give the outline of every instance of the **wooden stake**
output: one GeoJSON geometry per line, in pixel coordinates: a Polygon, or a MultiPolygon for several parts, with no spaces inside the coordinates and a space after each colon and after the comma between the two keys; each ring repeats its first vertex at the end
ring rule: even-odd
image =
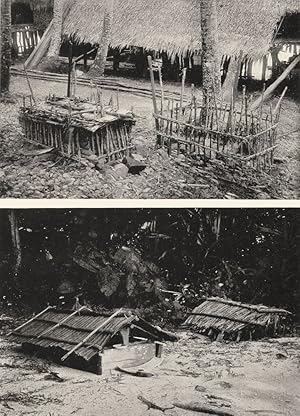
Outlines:
{"type": "Polygon", "coordinates": [[[186,76],[187,70],[186,68],[183,68],[182,73],[182,80],[181,87],[180,104],[180,118],[182,115],[183,103],[183,99],[185,87],[186,76]]]}
{"type": "Polygon", "coordinates": [[[278,111],[280,107],[282,101],[288,89],[288,87],[286,86],[283,91],[280,97],[273,113],[275,116],[278,111]]]}
{"type": "Polygon", "coordinates": [[[161,93],[161,114],[163,114],[164,100],[164,96],[163,83],[161,67],[158,68],[159,78],[161,93]]]}

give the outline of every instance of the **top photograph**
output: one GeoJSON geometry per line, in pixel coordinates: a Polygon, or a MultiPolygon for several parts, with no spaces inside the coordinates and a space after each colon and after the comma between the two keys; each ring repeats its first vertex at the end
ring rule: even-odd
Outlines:
{"type": "Polygon", "coordinates": [[[300,199],[300,0],[0,0],[0,198],[5,199],[224,199],[300,199]]]}

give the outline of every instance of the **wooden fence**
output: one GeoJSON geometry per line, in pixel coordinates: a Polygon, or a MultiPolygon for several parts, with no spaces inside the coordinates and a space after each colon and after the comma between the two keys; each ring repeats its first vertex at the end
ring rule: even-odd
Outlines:
{"type": "Polygon", "coordinates": [[[231,166],[249,166],[259,170],[269,170],[274,162],[274,152],[277,146],[276,141],[281,102],[286,90],[285,90],[274,109],[270,106],[266,112],[262,105],[255,111],[251,111],[250,106],[251,99],[244,88],[241,102],[228,104],[217,103],[216,97],[212,94],[205,109],[198,101],[192,89],[192,96],[188,103],[183,103],[184,81],[182,87],[182,96],[180,100],[164,100],[163,84],[160,76],[161,101],[158,106],[155,88],[153,70],[150,66],[150,72],[153,91],[153,101],[156,132],[159,144],[167,148],[169,155],[183,154],[197,160],[205,160],[218,159],[231,166]]]}

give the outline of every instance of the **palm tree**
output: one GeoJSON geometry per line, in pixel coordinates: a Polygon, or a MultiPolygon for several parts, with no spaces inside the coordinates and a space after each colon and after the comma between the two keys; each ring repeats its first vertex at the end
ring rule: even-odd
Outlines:
{"type": "Polygon", "coordinates": [[[48,53],[48,57],[55,57],[59,55],[59,52],[61,44],[62,27],[63,21],[63,10],[64,0],[54,0],[53,13],[53,26],[51,42],[49,48],[48,53]]]}
{"type": "Polygon", "coordinates": [[[238,91],[238,84],[240,73],[243,57],[243,53],[241,50],[239,56],[233,56],[231,57],[226,77],[222,87],[222,95],[223,101],[232,103],[234,104],[237,97],[238,91]]]}
{"type": "Polygon", "coordinates": [[[220,91],[221,82],[220,78],[220,54],[218,48],[218,30],[217,7],[216,0],[200,0],[201,18],[202,42],[202,54],[203,76],[203,103],[205,108],[210,98],[214,93],[218,98],[220,91]]]}
{"type": "Polygon", "coordinates": [[[114,7],[114,0],[106,0],[104,14],[103,25],[97,54],[93,64],[88,74],[92,77],[103,76],[104,74],[106,59],[108,51],[110,40],[111,34],[112,18],[114,7]]]}
{"type": "Polygon", "coordinates": [[[0,66],[1,70],[0,83],[0,89],[1,93],[6,93],[9,91],[10,79],[11,53],[11,0],[1,0],[0,13],[1,18],[0,25],[0,36],[1,40],[0,43],[1,61],[0,66]]]}

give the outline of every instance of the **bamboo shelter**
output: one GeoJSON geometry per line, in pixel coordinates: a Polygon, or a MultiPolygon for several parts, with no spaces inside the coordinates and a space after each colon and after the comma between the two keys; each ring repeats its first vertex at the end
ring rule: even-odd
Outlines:
{"type": "Polygon", "coordinates": [[[272,308],[262,305],[252,305],[219,298],[209,298],[191,312],[183,325],[194,331],[208,336],[214,340],[233,340],[237,341],[244,340],[253,340],[268,336],[274,337],[277,336],[284,336],[288,331],[290,327],[291,313],[283,309],[272,308]]]}
{"type": "Polygon", "coordinates": [[[23,105],[20,110],[20,121],[26,141],[48,149],[57,150],[61,155],[77,160],[87,165],[89,160],[95,165],[100,161],[107,162],[128,156],[133,147],[130,134],[135,121],[133,112],[119,109],[118,104],[114,104],[112,99],[107,106],[102,105],[101,90],[91,88],[91,100],[51,96],[47,97],[46,102],[35,104],[31,95],[29,102],[24,98],[23,105]]]}
{"type": "Polygon", "coordinates": [[[10,335],[11,340],[22,344],[23,349],[49,357],[58,362],[76,368],[100,374],[119,365],[125,368],[139,366],[162,354],[163,341],[177,341],[178,339],[175,335],[150,324],[128,311],[121,309],[114,312],[106,311],[96,313],[84,307],[74,311],[59,310],[54,307],[48,307],[16,329],[10,335]]]}

